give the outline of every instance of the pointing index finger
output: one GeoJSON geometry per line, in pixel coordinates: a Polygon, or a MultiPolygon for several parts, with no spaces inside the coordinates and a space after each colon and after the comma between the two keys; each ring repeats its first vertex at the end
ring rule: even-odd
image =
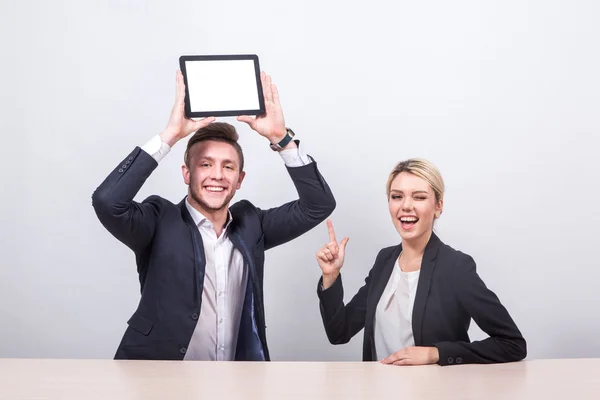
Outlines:
{"type": "Polygon", "coordinates": [[[330,219],[327,219],[327,224],[329,233],[330,241],[336,243],[337,245],[337,242],[334,229],[332,223],[330,219]]]}

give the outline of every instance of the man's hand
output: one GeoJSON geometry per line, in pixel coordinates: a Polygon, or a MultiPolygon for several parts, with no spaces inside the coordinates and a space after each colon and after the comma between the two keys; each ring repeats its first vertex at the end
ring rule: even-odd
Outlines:
{"type": "Polygon", "coordinates": [[[215,121],[215,117],[208,117],[198,121],[193,120],[185,117],[185,86],[182,73],[178,69],[176,77],[176,99],[166,128],[160,135],[161,139],[171,147],[178,141],[201,128],[206,126],[215,121]]]}
{"type": "Polygon", "coordinates": [[[286,133],[286,128],[282,108],[280,104],[278,91],[275,85],[271,81],[271,77],[263,71],[261,74],[261,79],[264,97],[265,109],[265,114],[256,117],[248,116],[239,116],[237,120],[248,124],[251,128],[262,136],[266,138],[272,143],[277,143],[285,137],[286,133]]]}
{"type": "Polygon", "coordinates": [[[439,352],[437,348],[432,346],[430,347],[410,346],[402,349],[394,353],[380,362],[384,364],[401,365],[424,365],[437,363],[439,359],[439,352]]]}
{"type": "Polygon", "coordinates": [[[316,253],[316,257],[323,274],[323,288],[326,289],[332,285],[340,274],[340,270],[343,265],[345,254],[345,249],[349,238],[344,238],[338,246],[333,226],[330,220],[328,218],[327,223],[330,238],[330,242],[325,245],[316,253]]]}

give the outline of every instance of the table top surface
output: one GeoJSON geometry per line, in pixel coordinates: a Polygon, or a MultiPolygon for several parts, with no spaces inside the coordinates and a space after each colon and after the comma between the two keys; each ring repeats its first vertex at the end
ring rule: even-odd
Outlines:
{"type": "Polygon", "coordinates": [[[79,360],[65,359],[0,359],[0,399],[151,399],[191,399],[208,398],[231,399],[376,399],[393,396],[404,399],[566,399],[600,399],[600,359],[571,359],[537,360],[506,364],[402,367],[383,365],[375,362],[238,362],[152,361],[79,360]]]}

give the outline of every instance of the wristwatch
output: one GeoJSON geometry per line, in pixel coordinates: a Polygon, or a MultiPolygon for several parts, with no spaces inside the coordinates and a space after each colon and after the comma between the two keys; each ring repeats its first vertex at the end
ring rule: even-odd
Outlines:
{"type": "Polygon", "coordinates": [[[279,151],[283,149],[293,138],[295,134],[292,130],[292,129],[286,127],[286,136],[279,142],[275,144],[271,143],[270,148],[275,151],[279,151]]]}

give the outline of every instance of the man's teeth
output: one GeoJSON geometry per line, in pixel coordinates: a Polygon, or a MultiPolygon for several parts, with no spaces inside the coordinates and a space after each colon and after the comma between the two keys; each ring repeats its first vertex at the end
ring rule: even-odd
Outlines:
{"type": "Polygon", "coordinates": [[[214,192],[221,192],[225,189],[221,187],[206,187],[207,190],[214,192]]]}

